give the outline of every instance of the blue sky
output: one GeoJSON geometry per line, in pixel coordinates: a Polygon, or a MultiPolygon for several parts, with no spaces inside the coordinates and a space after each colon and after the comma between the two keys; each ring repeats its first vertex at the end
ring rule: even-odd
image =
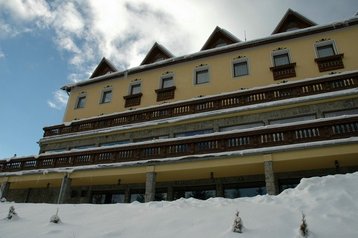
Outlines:
{"type": "Polygon", "coordinates": [[[37,154],[39,150],[37,142],[42,136],[44,126],[62,123],[67,97],[59,88],[66,84],[87,79],[103,56],[112,61],[117,68],[121,70],[139,65],[156,40],[177,56],[194,52],[199,50],[216,26],[221,26],[243,40],[245,31],[248,40],[267,36],[271,33],[289,7],[319,24],[325,24],[352,17],[358,10],[358,1],[354,0],[270,0],[219,0],[174,0],[169,3],[165,0],[150,1],[146,0],[76,0],[68,1],[50,0],[0,0],[0,81],[2,88],[0,95],[0,159],[11,157],[15,154],[22,156],[37,154]]]}

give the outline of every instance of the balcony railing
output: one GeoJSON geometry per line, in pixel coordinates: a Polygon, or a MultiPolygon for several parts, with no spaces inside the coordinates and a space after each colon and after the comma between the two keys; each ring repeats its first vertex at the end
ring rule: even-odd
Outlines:
{"type": "Polygon", "coordinates": [[[105,116],[97,118],[78,121],[74,121],[69,125],[57,125],[44,128],[44,137],[60,135],[71,133],[118,126],[134,123],[186,115],[229,108],[238,107],[275,101],[284,99],[301,97],[311,95],[342,90],[352,88],[358,87],[358,72],[354,73],[346,74],[332,76],[315,80],[304,81],[278,85],[264,88],[237,92],[233,93],[188,101],[184,102],[158,106],[146,109],[139,109],[135,111],[129,111],[109,116],[105,116]]]}
{"type": "Polygon", "coordinates": [[[315,60],[318,65],[319,71],[322,72],[334,70],[344,68],[343,61],[342,62],[343,54],[337,54],[339,55],[334,55],[320,58],[316,58],[315,60]]]}
{"type": "Polygon", "coordinates": [[[266,128],[240,132],[224,133],[197,137],[178,139],[171,139],[164,141],[154,143],[138,144],[129,144],[125,146],[87,150],[83,151],[58,153],[50,155],[40,155],[36,158],[32,157],[13,159],[6,161],[0,161],[0,172],[7,172],[24,170],[41,169],[64,167],[74,167],[78,166],[100,164],[124,162],[176,157],[234,151],[239,151],[249,149],[258,149],[262,148],[311,142],[340,139],[358,136],[358,115],[356,116],[344,117],[322,120],[318,120],[300,124],[276,127],[266,128]]]}
{"type": "Polygon", "coordinates": [[[295,69],[296,63],[289,63],[291,64],[277,66],[271,67],[270,70],[272,71],[274,80],[279,80],[287,78],[295,77],[296,75],[295,69]]]}
{"type": "Polygon", "coordinates": [[[174,86],[166,88],[164,88],[155,90],[155,91],[157,95],[157,102],[171,99],[174,99],[175,91],[176,87],[174,86]]]}
{"type": "Polygon", "coordinates": [[[139,94],[128,95],[123,97],[125,100],[125,107],[130,107],[140,105],[142,94],[143,93],[137,93],[139,94]]]}

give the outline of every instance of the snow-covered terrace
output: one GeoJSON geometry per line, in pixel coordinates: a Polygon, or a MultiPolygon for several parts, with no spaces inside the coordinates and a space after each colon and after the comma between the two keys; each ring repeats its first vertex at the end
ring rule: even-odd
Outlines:
{"type": "Polygon", "coordinates": [[[136,164],[151,163],[160,163],[166,161],[189,159],[208,158],[232,155],[241,156],[248,153],[261,153],[292,149],[300,149],[310,147],[330,146],[344,144],[357,144],[358,140],[358,115],[351,116],[343,116],[292,123],[280,125],[274,125],[235,131],[213,133],[209,135],[203,135],[181,138],[174,138],[135,143],[97,148],[54,153],[46,153],[35,156],[12,159],[5,161],[0,161],[0,175],[4,176],[8,173],[12,173],[18,171],[38,171],[39,169],[52,170],[73,170],[77,168],[92,167],[98,168],[110,165],[119,166],[131,166],[136,164]]]}

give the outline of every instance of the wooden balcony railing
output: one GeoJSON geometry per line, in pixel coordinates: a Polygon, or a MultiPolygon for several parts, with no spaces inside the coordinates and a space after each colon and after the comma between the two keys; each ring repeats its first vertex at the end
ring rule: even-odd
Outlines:
{"type": "Polygon", "coordinates": [[[334,55],[320,58],[316,58],[315,60],[318,66],[320,72],[322,72],[334,70],[344,68],[344,65],[342,60],[343,56],[343,54],[336,54],[338,55],[334,55]]]}
{"type": "Polygon", "coordinates": [[[166,88],[164,88],[155,90],[155,91],[157,95],[157,102],[160,101],[168,100],[170,99],[174,99],[175,91],[176,87],[174,86],[166,88]]]}
{"type": "Polygon", "coordinates": [[[258,89],[250,90],[245,90],[238,92],[178,103],[163,105],[146,109],[140,109],[103,117],[72,122],[70,125],[57,125],[44,128],[44,137],[60,135],[103,128],[118,126],[134,123],[138,123],[146,121],[173,117],[203,112],[236,107],[240,107],[248,105],[257,104],[291,98],[294,98],[323,93],[336,91],[358,87],[358,72],[355,73],[336,75],[325,78],[321,78],[314,80],[284,84],[258,89]]]}
{"type": "Polygon", "coordinates": [[[295,69],[296,63],[289,63],[291,64],[277,66],[271,67],[270,70],[272,71],[274,80],[279,80],[287,78],[295,77],[296,75],[295,69]]]}
{"type": "Polygon", "coordinates": [[[66,152],[49,155],[40,155],[36,158],[32,157],[13,159],[6,161],[0,161],[0,172],[7,172],[23,170],[40,169],[64,167],[71,167],[87,165],[111,163],[135,161],[193,155],[233,151],[238,151],[248,149],[256,149],[318,141],[322,141],[340,139],[358,136],[358,114],[357,116],[343,117],[324,120],[318,120],[300,124],[267,128],[253,130],[241,132],[225,133],[189,138],[170,140],[159,142],[149,142],[145,144],[129,144],[125,146],[87,150],[86,151],[66,152]]]}
{"type": "Polygon", "coordinates": [[[123,97],[125,100],[125,107],[130,107],[140,105],[142,94],[143,93],[137,93],[139,94],[128,95],[123,97]]]}

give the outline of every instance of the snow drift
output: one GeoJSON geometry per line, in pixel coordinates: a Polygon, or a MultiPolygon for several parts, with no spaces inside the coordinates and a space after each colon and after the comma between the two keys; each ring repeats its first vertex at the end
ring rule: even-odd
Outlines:
{"type": "Polygon", "coordinates": [[[101,237],[110,238],[120,237],[129,238],[145,237],[162,238],[192,238],[219,238],[223,237],[228,238],[238,237],[247,238],[277,238],[300,237],[299,227],[304,212],[309,232],[309,237],[316,238],[320,237],[329,238],[349,238],[358,237],[358,173],[351,174],[330,176],[318,178],[303,179],[295,189],[289,189],[277,196],[264,195],[251,198],[228,199],[220,198],[214,198],[204,201],[193,199],[181,199],[171,202],[153,202],[142,204],[138,203],[101,205],[83,204],[74,205],[34,204],[0,203],[0,237],[5,238],[76,237],[97,238],[101,237]],[[232,233],[232,228],[237,210],[241,211],[240,216],[243,222],[243,233],[232,233]],[[15,220],[7,220],[7,215],[11,206],[15,207],[19,218],[15,220]],[[61,222],[56,224],[50,222],[50,218],[58,211],[61,222]]]}

